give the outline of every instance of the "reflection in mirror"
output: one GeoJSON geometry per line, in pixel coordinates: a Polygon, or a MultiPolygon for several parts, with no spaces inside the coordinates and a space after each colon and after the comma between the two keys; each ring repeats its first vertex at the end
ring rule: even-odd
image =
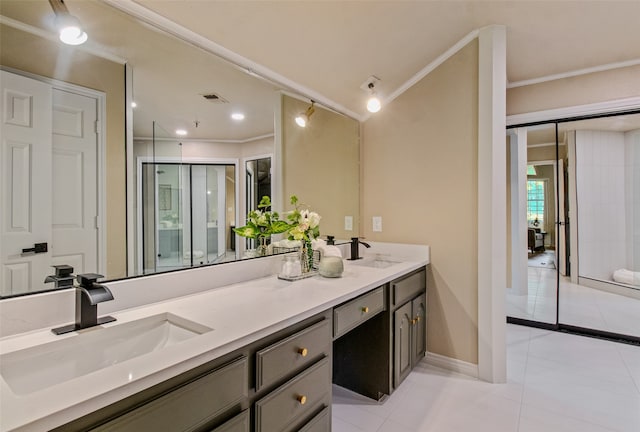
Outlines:
{"type": "Polygon", "coordinates": [[[640,200],[640,113],[568,122],[559,124],[560,135],[566,137],[570,156],[569,163],[573,165],[571,173],[575,178],[575,193],[574,228],[577,243],[573,245],[572,262],[576,265],[574,279],[581,284],[598,288],[620,290],[624,293],[640,290],[640,215],[638,211],[640,200]]]}
{"type": "MultiPolygon", "coordinates": [[[[171,268],[158,262],[159,228],[170,219],[168,210],[160,217],[158,194],[168,198],[168,193],[155,169],[142,168],[143,163],[179,163],[158,158],[178,158],[181,164],[226,165],[227,196],[224,209],[225,236],[219,235],[226,243],[223,249],[219,244],[214,257],[208,245],[198,245],[187,261],[200,264],[195,252],[202,252],[202,262],[219,262],[243,256],[244,242],[236,243],[238,237],[228,234],[232,225],[242,225],[247,212],[245,194],[245,165],[238,162],[268,156],[278,169],[272,178],[274,203],[279,208],[286,206],[280,201],[284,194],[297,193],[324,212],[323,225],[343,224],[344,215],[354,215],[354,233],[357,233],[357,210],[341,209],[342,201],[328,205],[321,202],[332,193],[333,185],[316,178],[312,183],[322,186],[310,191],[307,176],[298,177],[298,170],[288,171],[290,162],[302,166],[318,159],[315,153],[326,151],[298,133],[287,132],[281,137],[274,137],[274,116],[281,124],[292,122],[283,112],[273,113],[279,93],[290,89],[276,85],[151,25],[145,14],[145,24],[104,2],[74,2],[73,10],[92,37],[80,48],[61,45],[51,25],[53,13],[47,0],[1,0],[0,5],[0,66],[44,82],[55,87],[71,84],[103,96],[103,102],[97,101],[99,120],[97,176],[98,214],[88,225],[98,226],[97,264],[89,265],[89,260],[77,258],[71,253],[61,254],[50,223],[42,236],[31,235],[27,243],[8,247],[5,241],[0,242],[2,280],[26,281],[19,289],[3,286],[0,296],[37,292],[54,288],[39,282],[54,272],[51,264],[73,264],[75,273],[98,272],[111,280],[171,268]],[[20,257],[19,249],[41,242],[49,243],[48,252],[29,257],[20,257]],[[143,192],[155,199],[146,203],[154,210],[153,223],[142,224],[141,197],[143,192]],[[37,262],[40,271],[32,275],[10,273],[37,262]],[[144,238],[156,255],[153,260],[150,251],[141,259],[144,238]],[[244,113],[245,121],[233,120],[230,115],[238,110],[244,113]],[[17,257],[10,272],[6,267],[8,255],[17,257]],[[183,127],[189,134],[178,139],[174,131],[183,127]],[[135,111],[125,103],[133,95],[137,104],[135,111]],[[277,177],[286,175],[295,187],[290,187],[277,177]],[[165,133],[153,129],[154,122],[163,125],[165,133]],[[287,150],[281,152],[274,147],[275,140],[287,150]],[[276,160],[279,154],[287,159],[276,160]]],[[[338,154],[341,172],[358,173],[358,152],[347,155],[338,154]]],[[[325,123],[322,127],[308,130],[317,137],[322,132],[330,142],[340,142],[331,138],[332,123],[325,123]]],[[[40,169],[36,174],[60,196],[66,194],[40,169]]],[[[183,232],[181,250],[170,251],[180,262],[185,263],[185,237],[183,232]]],[[[219,207],[217,219],[206,217],[221,231],[221,212],[219,207]]],[[[2,177],[2,200],[7,199],[5,186],[11,179],[2,177]]],[[[355,194],[345,199],[350,204],[359,202],[356,187],[355,194]]],[[[357,145],[358,130],[355,126],[351,131],[357,145]]]]}
{"type": "Polygon", "coordinates": [[[137,159],[138,183],[136,205],[139,213],[135,231],[138,232],[137,263],[136,267],[138,274],[149,274],[235,260],[235,254],[230,239],[235,222],[236,206],[236,164],[232,158],[229,164],[220,159],[200,157],[196,160],[182,156],[183,143],[176,139],[155,121],[153,127],[153,138],[152,142],[136,141],[133,148],[137,159]]]}
{"type": "MultiPolygon", "coordinates": [[[[527,247],[523,274],[527,275],[521,289],[507,292],[507,310],[510,317],[554,324],[567,325],[590,332],[595,331],[638,338],[637,315],[640,310],[640,173],[640,113],[623,113],[512,129],[512,158],[514,153],[513,138],[525,142],[527,157],[519,169],[527,183],[525,201],[526,217],[522,217],[520,228],[528,234],[523,245],[515,255],[525,256],[524,243],[527,247]]],[[[518,271],[517,256],[512,263],[513,273],[518,271]]]]}
{"type": "MultiPolygon", "coordinates": [[[[246,207],[247,213],[258,209],[259,202],[265,195],[272,199],[271,180],[271,157],[267,157],[247,160],[245,165],[246,175],[245,181],[246,187],[246,207]]],[[[253,249],[258,246],[253,239],[246,239],[246,249],[253,249]]]]}
{"type": "Polygon", "coordinates": [[[143,273],[147,274],[227,261],[235,257],[228,240],[230,233],[230,225],[225,216],[226,207],[235,207],[235,192],[233,188],[235,182],[227,182],[227,177],[235,178],[235,165],[194,164],[181,162],[173,163],[143,162],[142,167],[142,220],[143,226],[152,226],[153,230],[144,230],[140,259],[143,263],[143,273]],[[145,184],[149,178],[153,185],[145,184]]]}

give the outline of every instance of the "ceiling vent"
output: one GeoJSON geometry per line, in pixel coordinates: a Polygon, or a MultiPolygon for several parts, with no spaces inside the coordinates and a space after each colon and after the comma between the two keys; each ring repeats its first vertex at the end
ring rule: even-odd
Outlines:
{"type": "Polygon", "coordinates": [[[205,93],[201,94],[206,100],[212,103],[228,103],[228,101],[219,95],[215,93],[205,93]]]}

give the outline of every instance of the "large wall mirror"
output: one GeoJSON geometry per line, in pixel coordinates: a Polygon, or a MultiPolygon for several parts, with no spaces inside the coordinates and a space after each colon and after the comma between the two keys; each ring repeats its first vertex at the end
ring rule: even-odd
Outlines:
{"type": "Polygon", "coordinates": [[[250,205],[264,193],[265,182],[247,185],[247,173],[251,170],[254,181],[263,180],[264,164],[250,162],[270,159],[270,185],[275,207],[288,210],[288,194],[296,194],[323,213],[323,233],[345,238],[358,234],[359,212],[359,122],[316,105],[316,126],[292,133],[294,110],[303,109],[309,100],[290,90],[224,60],[201,48],[133,17],[101,1],[65,1],[71,12],[80,19],[89,35],[88,43],[74,48],[59,43],[53,29],[54,14],[47,0],[20,1],[4,0],[0,3],[0,59],[3,93],[3,119],[9,114],[48,112],[49,131],[39,132],[47,143],[45,169],[18,170],[28,165],[39,138],[22,136],[25,125],[2,123],[1,179],[0,188],[2,203],[0,251],[2,268],[0,297],[52,290],[55,284],[44,284],[44,278],[54,272],[53,265],[70,264],[76,273],[100,273],[110,280],[206,264],[217,264],[243,258],[246,242],[233,234],[232,227],[243,224],[250,205]],[[316,175],[312,177],[298,174],[300,166],[322,173],[331,167],[320,153],[334,155],[342,172],[349,172],[349,187],[340,189],[339,201],[327,202],[333,183],[316,175]],[[92,240],[79,252],[62,245],[69,239],[92,240]],[[72,146],[80,135],[94,144],[92,153],[72,146]],[[21,251],[47,241],[47,252],[39,253],[21,251]],[[341,230],[347,215],[355,222],[351,231],[341,230]],[[43,219],[44,231],[37,233],[33,228],[37,218],[43,219]],[[18,185],[25,194],[17,200],[18,185]],[[31,81],[39,83],[31,95],[31,81]],[[40,189],[40,198],[31,192],[40,189]],[[14,181],[18,174],[23,182],[14,181]]]}

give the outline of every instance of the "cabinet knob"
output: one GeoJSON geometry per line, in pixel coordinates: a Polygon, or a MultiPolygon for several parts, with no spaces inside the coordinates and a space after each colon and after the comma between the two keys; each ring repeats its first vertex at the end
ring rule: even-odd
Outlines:
{"type": "Polygon", "coordinates": [[[303,357],[306,357],[308,354],[308,350],[305,348],[299,348],[297,352],[303,357]]]}
{"type": "Polygon", "coordinates": [[[303,395],[299,395],[296,399],[302,405],[304,405],[307,401],[307,397],[303,395]]]}
{"type": "Polygon", "coordinates": [[[416,322],[419,322],[420,320],[420,316],[416,316],[416,322]]]}
{"type": "Polygon", "coordinates": [[[412,325],[415,325],[417,323],[417,319],[412,319],[411,322],[412,325]]]}
{"type": "Polygon", "coordinates": [[[369,312],[369,308],[365,306],[366,307],[362,307],[362,311],[363,313],[367,313],[369,312]]]}

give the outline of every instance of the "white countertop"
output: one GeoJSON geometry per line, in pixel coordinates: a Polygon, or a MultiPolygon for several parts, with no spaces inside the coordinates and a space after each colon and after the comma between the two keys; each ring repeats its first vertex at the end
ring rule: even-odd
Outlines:
{"type": "MultiPolygon", "coordinates": [[[[429,263],[429,247],[411,246],[405,252],[400,245],[394,245],[393,253],[386,253],[384,258],[403,262],[384,268],[374,268],[356,265],[345,259],[345,270],[341,278],[331,279],[318,276],[293,282],[278,279],[276,275],[239,283],[132,309],[111,313],[118,321],[102,326],[108,327],[167,312],[214,329],[182,342],[26,395],[16,395],[0,376],[0,431],[23,430],[35,431],[47,430],[66,423],[244,346],[265,336],[332,307],[429,263]]],[[[0,339],[0,354],[7,353],[74,336],[74,333],[58,336],[47,328],[0,339]]]]}

